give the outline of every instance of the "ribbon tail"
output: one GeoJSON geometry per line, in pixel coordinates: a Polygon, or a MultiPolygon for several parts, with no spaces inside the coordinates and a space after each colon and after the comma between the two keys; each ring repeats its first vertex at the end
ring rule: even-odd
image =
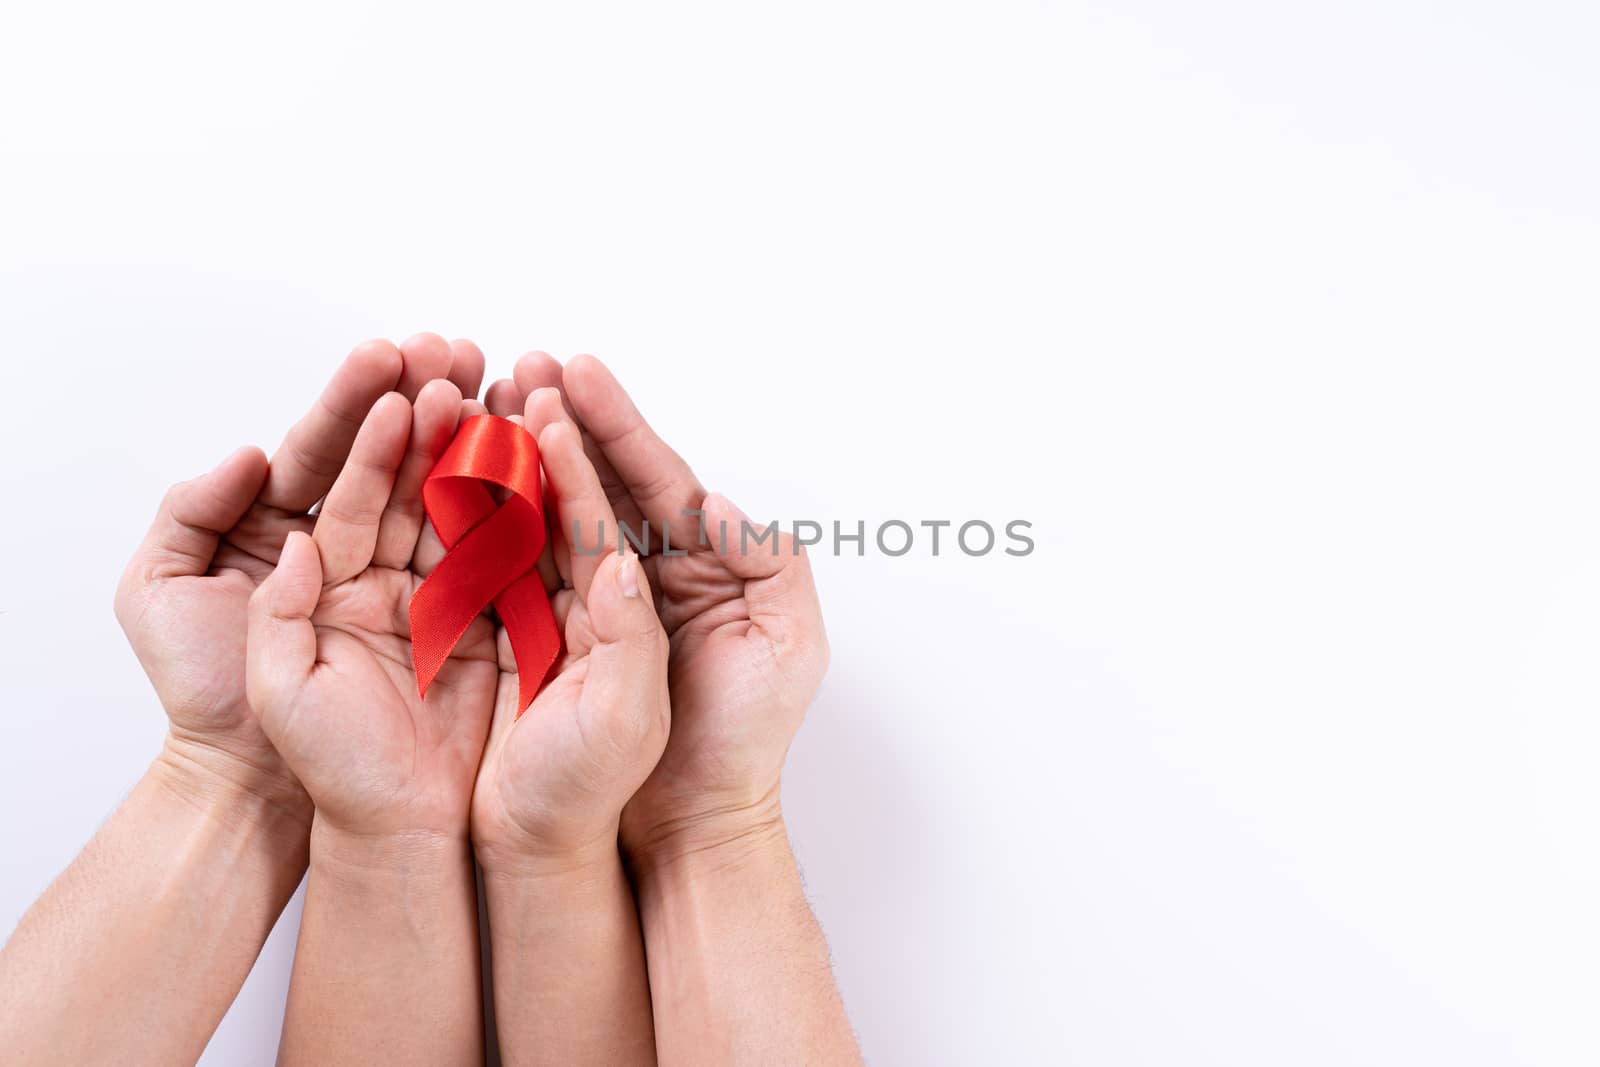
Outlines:
{"type": "Polygon", "coordinates": [[[561,639],[546,592],[535,568],[545,541],[539,454],[536,441],[520,425],[486,414],[465,420],[421,488],[425,511],[447,550],[443,559],[413,595],[409,607],[414,668],[420,696],[425,699],[428,688],[478,615],[493,601],[506,628],[519,674],[518,717],[527,709],[561,650],[561,639]],[[484,481],[512,491],[498,509],[484,481]]]}
{"type": "Polygon", "coordinates": [[[425,699],[428,688],[448,658],[456,643],[479,612],[462,604],[447,579],[436,581],[443,563],[416,591],[409,604],[414,672],[417,680],[419,697],[425,699]]]}
{"type": "Polygon", "coordinates": [[[519,691],[516,718],[520,717],[531,704],[562,647],[561,636],[539,574],[534,571],[513,583],[495,602],[511,644],[519,675],[519,691]]]}
{"type": "MultiPolygon", "coordinates": [[[[413,595],[409,607],[412,630],[413,664],[422,696],[460,639],[486,606],[506,588],[503,584],[506,573],[524,573],[534,566],[537,556],[534,544],[525,536],[528,521],[537,521],[536,513],[518,498],[514,498],[454,545],[413,595]]],[[[542,584],[534,591],[543,594],[542,584]]]]}

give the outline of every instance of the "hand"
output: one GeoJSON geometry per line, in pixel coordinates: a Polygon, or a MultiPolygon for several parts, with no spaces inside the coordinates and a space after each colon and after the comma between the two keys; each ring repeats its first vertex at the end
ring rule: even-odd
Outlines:
{"type": "Polygon", "coordinates": [[[472,834],[486,872],[495,873],[528,859],[538,865],[582,866],[592,861],[615,864],[619,817],[624,805],[656,764],[668,736],[667,645],[638,556],[618,552],[617,523],[595,472],[584,453],[577,428],[555,407],[530,405],[524,424],[538,439],[553,512],[551,549],[561,578],[551,603],[565,636],[565,653],[525,714],[517,719],[518,678],[507,635],[499,633],[499,676],[493,726],[474,795],[472,834]]]}
{"type": "Polygon", "coordinates": [[[448,375],[464,390],[475,393],[485,370],[482,354],[468,344],[452,348],[434,335],[419,335],[399,347],[377,340],[357,347],[338,370],[313,409],[290,430],[270,463],[257,448],[241,448],[208,474],[170,489],[152,527],[122,576],[115,599],[116,616],[171,719],[164,760],[221,774],[231,783],[299,810],[306,806],[305,793],[261,731],[245,697],[245,629],[248,598],[277,562],[287,535],[313,525],[307,512],[326,492],[346,458],[361,422],[377,399],[392,388],[412,398],[427,380],[448,375]]]}
{"type": "Polygon", "coordinates": [[[687,555],[649,554],[644,563],[660,599],[660,616],[670,640],[671,733],[659,764],[626,807],[621,824],[622,844],[632,858],[707,847],[779,827],[779,778],[788,747],[826,670],[828,647],[809,563],[788,535],[742,553],[740,531],[744,516],[724,496],[707,495],[685,462],[654,434],[610,372],[593,356],[578,356],[565,369],[543,352],[520,359],[512,382],[497,382],[486,396],[491,411],[502,412],[525,395],[528,422],[552,423],[562,417],[562,390],[583,432],[584,447],[620,520],[637,532],[649,521],[652,553],[659,552],[662,529],[670,529],[674,549],[688,549],[687,555]],[[703,511],[708,543],[700,543],[694,511],[703,511]]]}
{"type": "Polygon", "coordinates": [[[474,620],[431,686],[426,703],[419,696],[411,658],[408,606],[411,596],[445,551],[425,521],[420,496],[423,482],[453,436],[463,408],[461,390],[450,380],[433,380],[420,390],[413,405],[397,392],[380,398],[366,418],[309,534],[291,532],[275,569],[250,598],[247,688],[265,734],[306,788],[316,806],[318,826],[359,838],[419,832],[466,840],[471,791],[486,737],[498,674],[493,630],[486,616],[474,620]]]}

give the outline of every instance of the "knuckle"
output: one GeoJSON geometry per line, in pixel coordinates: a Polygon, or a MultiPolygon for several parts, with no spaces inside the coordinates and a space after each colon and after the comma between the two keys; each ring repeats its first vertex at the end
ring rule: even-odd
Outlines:
{"type": "Polygon", "coordinates": [[[169,486],[163,494],[161,505],[163,510],[174,512],[182,506],[189,496],[192,490],[193,481],[180,481],[169,486]]]}

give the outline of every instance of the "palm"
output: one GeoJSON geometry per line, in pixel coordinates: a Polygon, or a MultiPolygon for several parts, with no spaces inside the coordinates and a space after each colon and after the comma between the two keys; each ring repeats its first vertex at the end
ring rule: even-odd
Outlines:
{"type": "Polygon", "coordinates": [[[422,579],[412,571],[373,565],[352,579],[325,589],[312,615],[318,659],[303,688],[289,701],[273,707],[263,720],[268,732],[316,802],[342,820],[365,826],[390,820],[404,826],[458,825],[482,748],[496,677],[492,634],[486,618],[476,619],[439,673],[426,701],[419,697],[411,658],[407,604],[422,579]]]}
{"type": "Polygon", "coordinates": [[[568,591],[557,594],[557,606],[565,608],[564,653],[550,678],[521,718],[516,717],[520,678],[505,631],[499,631],[495,718],[501,725],[486,751],[474,801],[473,822],[481,839],[491,844],[523,837],[549,842],[561,835],[556,823],[569,823],[571,811],[582,810],[609,785],[606,739],[589,726],[597,720],[585,703],[590,651],[595,643],[586,608],[568,591]]]}
{"type": "Polygon", "coordinates": [[[410,645],[409,602],[444,550],[423,518],[421,487],[454,433],[462,407],[461,394],[450,381],[434,380],[420,391],[414,406],[392,393],[373,406],[351,448],[351,457],[327,494],[311,536],[291,534],[270,577],[259,587],[250,604],[248,691],[268,736],[326,817],[350,830],[431,829],[451,832],[466,822],[477,765],[487,736],[497,676],[493,631],[486,618],[475,618],[430,686],[426,701],[418,695],[410,645]]]}
{"type": "Polygon", "coordinates": [[[723,789],[745,778],[743,754],[770,729],[752,730],[748,708],[761,707],[785,719],[803,713],[803,707],[789,707],[771,636],[750,614],[744,580],[732,574],[722,560],[707,547],[684,556],[659,557],[656,574],[662,594],[661,613],[671,644],[669,672],[674,720],[664,757],[643,790],[645,802],[654,794],[694,793],[723,789]]]}
{"type": "Polygon", "coordinates": [[[670,639],[671,733],[661,761],[630,804],[624,817],[643,829],[690,817],[709,807],[754,803],[774,794],[787,747],[825,671],[828,651],[808,564],[787,537],[779,538],[777,555],[770,555],[772,543],[743,552],[739,512],[724,497],[708,496],[688,466],[652,430],[608,370],[592,357],[580,357],[565,368],[544,353],[532,353],[517,364],[514,382],[490,388],[490,409],[524,395],[529,421],[577,417],[585,430],[587,448],[619,520],[636,532],[648,525],[657,542],[668,529],[675,549],[688,548],[685,554],[658,553],[647,560],[651,581],[660,592],[659,615],[670,639]],[[689,547],[682,533],[699,511],[711,543],[689,547]],[[563,392],[575,411],[563,411],[563,392]]]}
{"type": "Polygon", "coordinates": [[[258,583],[237,570],[220,570],[208,575],[165,579],[151,590],[135,623],[139,630],[131,637],[137,654],[148,664],[175,727],[195,733],[227,735],[248,746],[260,735],[244,699],[244,623],[249,597],[258,583]],[[146,656],[146,643],[165,642],[180,652],[177,657],[146,656]]]}
{"type": "Polygon", "coordinates": [[[290,533],[311,530],[314,520],[307,512],[325,495],[349,453],[359,424],[382,394],[396,388],[409,400],[429,381],[447,375],[474,394],[482,375],[482,355],[470,345],[453,346],[434,335],[418,335],[398,347],[383,341],[359,345],[342,364],[311,411],[290,429],[270,464],[258,449],[240,449],[207,475],[173,487],[164,500],[151,531],[129,565],[118,588],[115,611],[168,713],[176,738],[217,749],[269,771],[272,778],[292,783],[281,758],[268,742],[246,700],[246,622],[250,597],[271,572],[290,533]]]}
{"type": "Polygon", "coordinates": [[[175,489],[164,506],[167,519],[197,541],[193,550],[177,551],[172,544],[152,552],[148,544],[135,558],[118,592],[118,612],[133,648],[162,699],[175,732],[186,739],[209,744],[262,769],[281,775],[284,763],[262,731],[245,698],[245,623],[249,598],[276,563],[277,550],[292,529],[309,529],[311,518],[264,503],[266,463],[257,451],[245,450],[232,457],[211,477],[255,497],[243,514],[221,536],[206,532],[210,516],[191,518],[188,511],[197,505],[185,493],[194,483],[175,489]],[[216,547],[209,560],[206,540],[216,547]]]}
{"type": "Polygon", "coordinates": [[[175,696],[196,729],[220,729],[266,741],[244,700],[244,625],[249,597],[276,565],[279,548],[292,530],[310,530],[313,519],[267,505],[258,499],[240,521],[221,537],[215,559],[205,576],[171,579],[160,591],[161,600],[170,602],[161,621],[174,629],[155,628],[157,633],[178,633],[180,647],[194,650],[194,662],[175,696]]]}
{"type": "Polygon", "coordinates": [[[524,425],[539,438],[547,483],[555,508],[550,559],[561,576],[558,584],[546,568],[547,585],[553,585],[552,608],[564,634],[564,654],[525,714],[518,718],[519,679],[508,636],[502,631],[498,643],[500,671],[493,728],[480,772],[473,805],[474,840],[487,850],[521,851],[530,843],[572,851],[588,847],[615,848],[618,813],[658,760],[667,733],[666,640],[636,559],[616,556],[615,518],[573,426],[530,416],[524,425]],[[611,531],[606,552],[575,553],[565,534],[572,529],[611,531]]]}

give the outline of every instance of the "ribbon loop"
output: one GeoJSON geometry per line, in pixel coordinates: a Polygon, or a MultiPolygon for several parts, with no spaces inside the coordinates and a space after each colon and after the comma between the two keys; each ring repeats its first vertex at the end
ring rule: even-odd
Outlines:
{"type": "Polygon", "coordinates": [[[561,640],[542,581],[535,568],[546,541],[537,441],[518,424],[487,414],[466,419],[423,484],[423,506],[448,553],[415,593],[409,604],[414,664],[420,694],[425,698],[427,689],[472,621],[492,602],[507,630],[519,673],[518,717],[528,707],[560,649],[561,640]],[[506,488],[512,495],[497,505],[485,482],[506,488]]]}

